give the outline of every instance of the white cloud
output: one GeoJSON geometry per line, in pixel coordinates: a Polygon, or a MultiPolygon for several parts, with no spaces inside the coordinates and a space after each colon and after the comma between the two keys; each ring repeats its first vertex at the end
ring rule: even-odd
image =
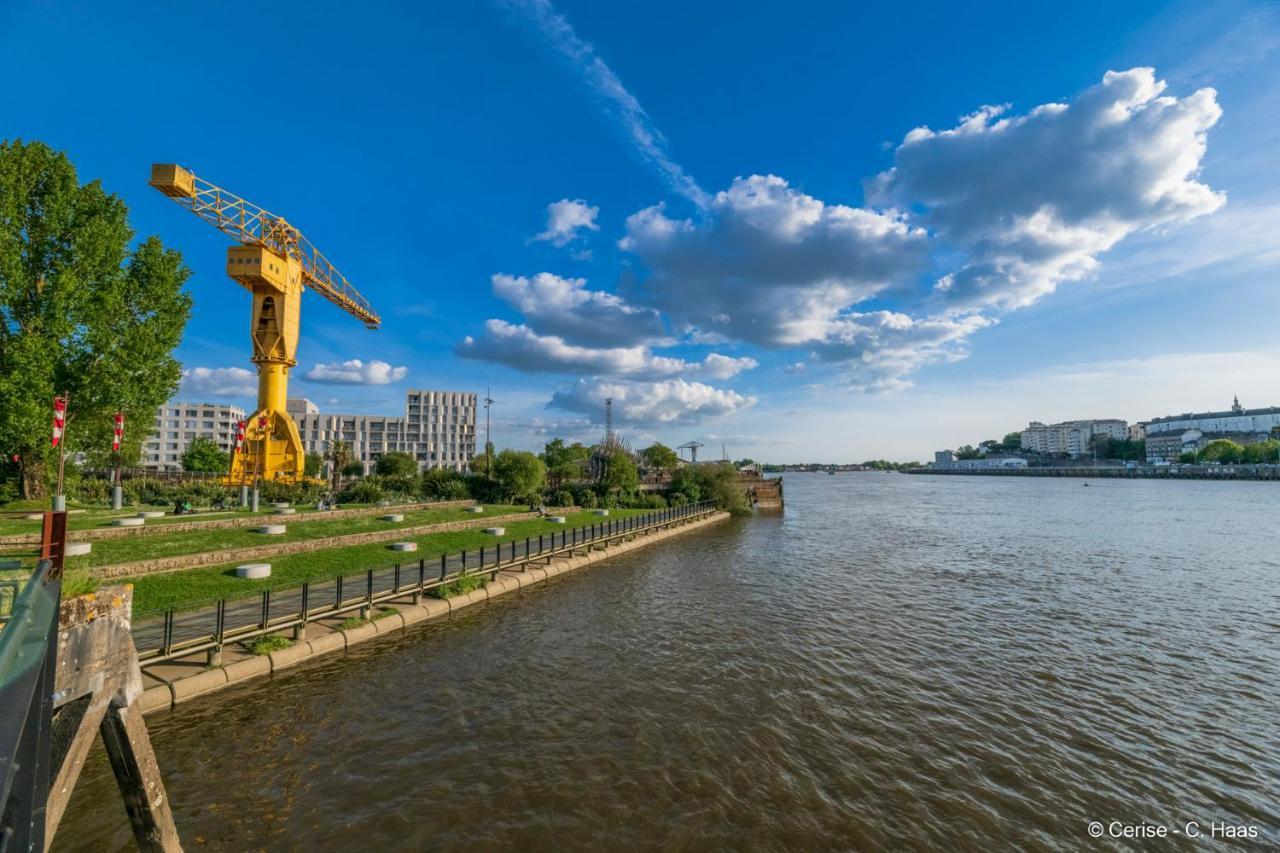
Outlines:
{"type": "Polygon", "coordinates": [[[394,367],[386,362],[378,360],[366,362],[359,359],[353,359],[338,363],[328,364],[318,363],[305,374],[305,378],[312,381],[329,384],[385,385],[402,380],[408,373],[408,367],[394,367]]]}
{"type": "Polygon", "coordinates": [[[256,373],[247,369],[238,367],[209,368],[205,367],[196,367],[183,370],[179,393],[184,396],[239,397],[256,395],[258,382],[256,373]]]}
{"type": "Polygon", "coordinates": [[[968,354],[964,344],[969,335],[995,322],[979,315],[916,318],[890,311],[865,312],[843,315],[827,340],[814,346],[814,353],[822,360],[840,362],[847,383],[853,388],[866,391],[889,391],[911,386],[911,382],[903,378],[929,364],[960,360],[968,354]]]}
{"type": "Polygon", "coordinates": [[[756,175],[735,179],[728,190],[717,193],[701,219],[668,219],[661,204],[629,216],[620,247],[637,255],[650,272],[643,288],[645,298],[704,333],[719,334],[766,346],[794,346],[827,339],[841,311],[897,283],[909,280],[923,269],[926,239],[924,230],[910,226],[901,214],[826,203],[794,189],[781,177],[756,175]]]}
{"type": "Polygon", "coordinates": [[[555,335],[540,335],[531,328],[496,319],[486,321],[484,335],[478,338],[468,336],[457,349],[459,356],[501,363],[522,371],[655,378],[698,375],[723,379],[757,366],[755,359],[730,357],[712,353],[703,362],[689,362],[682,359],[655,355],[647,346],[593,348],[574,345],[555,335]]]}
{"type": "Polygon", "coordinates": [[[631,305],[615,294],[587,289],[585,278],[568,279],[544,272],[530,277],[497,274],[492,277],[493,290],[497,296],[523,313],[529,325],[542,333],[556,335],[576,344],[592,346],[631,346],[663,337],[665,330],[659,313],[653,309],[631,305]]]}
{"type": "Polygon", "coordinates": [[[874,203],[923,207],[922,219],[942,241],[967,253],[967,262],[938,281],[936,292],[949,307],[1011,309],[1031,304],[1063,282],[1081,278],[1097,268],[1097,256],[1133,232],[1186,221],[1221,208],[1226,197],[1197,180],[1209,130],[1221,115],[1214,90],[1206,88],[1180,99],[1167,94],[1151,68],[1112,72],[1070,104],[1046,103],[1021,116],[1003,117],[1007,107],[983,107],[952,129],[936,132],[922,126],[910,132],[895,152],[894,166],[868,183],[868,195],[874,203]]]}
{"type": "Polygon", "coordinates": [[[728,389],[718,389],[701,383],[673,379],[654,382],[580,380],[568,389],[555,393],[548,407],[597,417],[603,410],[605,398],[612,398],[614,419],[618,424],[647,427],[690,425],[709,419],[730,415],[756,404],[757,398],[743,395],[728,389]]]}
{"type": "Polygon", "coordinates": [[[537,28],[550,47],[559,53],[580,76],[583,82],[631,145],[638,158],[657,173],[672,190],[701,206],[706,203],[707,195],[669,154],[667,141],[635,97],[627,90],[614,72],[599,56],[592,45],[580,39],[564,16],[555,11],[549,0],[507,0],[510,6],[523,12],[537,28]]]}
{"type": "Polygon", "coordinates": [[[599,225],[595,222],[599,212],[599,207],[590,206],[582,199],[570,200],[566,198],[548,205],[546,227],[544,231],[535,236],[533,240],[550,242],[557,247],[563,248],[580,236],[582,231],[599,231],[599,225]]]}

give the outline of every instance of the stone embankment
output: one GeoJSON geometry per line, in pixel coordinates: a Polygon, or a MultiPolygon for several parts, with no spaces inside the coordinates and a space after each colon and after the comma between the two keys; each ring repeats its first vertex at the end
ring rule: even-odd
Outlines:
{"type": "MultiPolygon", "coordinates": [[[[382,507],[367,507],[319,512],[311,511],[291,516],[289,523],[308,523],[314,521],[334,520],[425,509],[447,509],[474,505],[474,500],[451,501],[407,504],[382,507]]],[[[200,518],[198,514],[189,521],[181,522],[169,522],[143,527],[148,532],[178,533],[182,532],[240,528],[262,525],[271,513],[230,518],[200,518]]],[[[68,536],[76,541],[93,541],[140,535],[137,529],[114,527],[100,527],[70,531],[68,536]]],[[[0,535],[0,546],[39,544],[41,534],[37,533],[0,535]]]]}
{"type": "Polygon", "coordinates": [[[729,513],[718,512],[690,522],[556,560],[548,564],[528,565],[524,571],[513,569],[500,571],[496,579],[482,588],[447,599],[424,598],[420,604],[396,602],[397,612],[348,629],[316,622],[307,626],[309,636],[284,649],[264,655],[247,655],[214,668],[203,667],[204,653],[190,662],[179,661],[156,665],[145,670],[148,681],[161,682],[147,688],[140,699],[140,707],[147,713],[169,708],[198,697],[280,671],[323,655],[341,652],[367,640],[397,632],[415,623],[447,616],[462,609],[545,581],[552,577],[728,519],[729,513]]]}
{"type": "Polygon", "coordinates": [[[398,541],[406,537],[469,529],[497,521],[509,522],[533,519],[539,517],[534,511],[505,515],[436,523],[412,527],[399,527],[382,530],[282,543],[149,559],[94,567],[91,572],[101,579],[114,579],[149,574],[177,571],[232,562],[253,561],[275,556],[387,541],[398,541]]]}

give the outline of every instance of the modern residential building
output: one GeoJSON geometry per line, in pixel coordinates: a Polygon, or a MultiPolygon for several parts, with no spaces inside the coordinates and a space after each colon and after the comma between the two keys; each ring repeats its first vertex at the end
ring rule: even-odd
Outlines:
{"type": "Polygon", "coordinates": [[[1129,437],[1128,423],[1119,419],[1069,421],[1047,425],[1040,422],[1032,422],[1021,434],[1021,447],[1024,451],[1047,455],[1065,455],[1074,458],[1091,453],[1093,439],[1098,436],[1121,441],[1129,437]]]}
{"type": "Polygon", "coordinates": [[[287,401],[287,410],[297,423],[304,448],[307,452],[325,453],[336,439],[351,444],[354,458],[362,462],[367,474],[384,453],[394,451],[411,453],[418,460],[420,469],[447,468],[458,471],[468,471],[476,451],[477,395],[473,393],[414,389],[407,391],[405,416],[382,416],[322,413],[315,404],[303,397],[287,401]]]}
{"type": "Polygon", "coordinates": [[[1194,429],[1206,433],[1222,433],[1248,434],[1265,437],[1280,425],[1280,407],[1249,409],[1243,408],[1236,397],[1229,411],[1187,413],[1157,418],[1147,424],[1146,431],[1148,438],[1155,434],[1177,432],[1194,429]]]}
{"type": "Polygon", "coordinates": [[[144,444],[141,463],[144,468],[160,471],[177,471],[182,469],[181,458],[191,440],[197,437],[211,438],[223,451],[229,451],[234,444],[237,423],[245,418],[246,412],[240,407],[226,404],[171,401],[157,410],[153,434],[144,444]]]}
{"type": "Polygon", "coordinates": [[[950,451],[935,452],[935,461],[928,466],[940,470],[980,470],[1022,468],[1027,467],[1027,460],[1021,457],[999,456],[993,456],[975,459],[957,460],[950,451]]]}

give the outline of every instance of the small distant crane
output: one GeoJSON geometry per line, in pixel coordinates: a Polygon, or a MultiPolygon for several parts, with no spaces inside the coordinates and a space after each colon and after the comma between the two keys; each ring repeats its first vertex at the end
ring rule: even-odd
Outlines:
{"type": "Polygon", "coordinates": [[[697,463],[697,453],[698,449],[706,446],[702,443],[694,440],[681,445],[677,448],[678,451],[687,449],[690,453],[690,463],[697,463]]]}
{"type": "Polygon", "coordinates": [[[305,453],[297,428],[286,410],[288,370],[296,366],[301,294],[307,286],[374,330],[381,320],[367,301],[299,231],[283,219],[201,178],[177,164],[152,164],[150,185],[239,242],[227,251],[227,275],[252,293],[251,337],[259,378],[257,409],[245,425],[243,450],[234,453],[227,484],[244,484],[261,479],[294,483],[304,479],[305,453]]]}

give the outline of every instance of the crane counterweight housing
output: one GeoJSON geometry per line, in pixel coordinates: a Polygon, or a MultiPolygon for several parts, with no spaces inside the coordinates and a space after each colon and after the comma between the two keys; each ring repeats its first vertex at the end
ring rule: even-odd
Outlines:
{"type": "Polygon", "coordinates": [[[377,328],[381,320],[363,296],[288,221],[196,176],[193,172],[175,164],[153,164],[150,184],[238,242],[227,250],[226,274],[252,294],[251,339],[259,377],[257,409],[245,426],[245,441],[233,455],[227,484],[239,485],[264,480],[298,482],[304,478],[304,449],[294,421],[286,411],[288,373],[295,365],[300,326],[301,294],[309,287],[371,328],[377,328]]]}

